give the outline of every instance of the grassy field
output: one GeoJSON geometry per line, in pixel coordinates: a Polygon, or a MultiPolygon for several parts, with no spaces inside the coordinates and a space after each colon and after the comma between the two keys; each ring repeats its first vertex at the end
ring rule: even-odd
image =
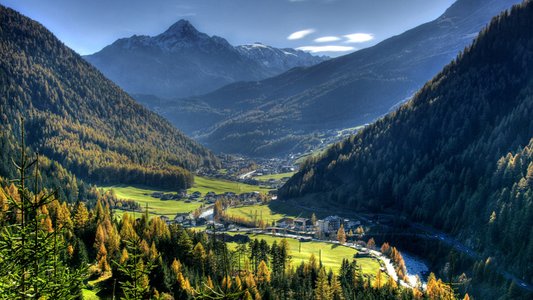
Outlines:
{"type": "Polygon", "coordinates": [[[273,211],[271,209],[268,205],[261,205],[256,205],[237,207],[231,207],[226,210],[226,214],[230,216],[242,217],[248,219],[253,220],[256,215],[258,220],[262,220],[270,224],[273,222],[285,217],[297,217],[290,215],[280,214],[273,211]]]}
{"type": "MultiPolygon", "coordinates": [[[[226,210],[226,214],[233,216],[237,216],[250,219],[254,218],[257,212],[258,219],[262,219],[270,224],[273,222],[285,217],[295,218],[299,217],[306,218],[311,218],[314,211],[310,210],[303,210],[300,208],[296,208],[287,204],[287,203],[282,201],[272,200],[266,205],[260,204],[238,207],[231,207],[226,210]]],[[[316,217],[326,217],[327,214],[315,213],[316,217]]]]}
{"type": "MultiPolygon", "coordinates": [[[[318,261],[320,255],[324,266],[329,269],[330,268],[337,274],[344,258],[351,260],[357,252],[355,249],[339,245],[322,242],[317,242],[313,241],[301,243],[301,251],[299,251],[299,241],[291,238],[286,238],[289,243],[290,250],[289,252],[292,257],[291,262],[291,266],[297,266],[303,261],[307,262],[312,253],[314,254],[318,261]]],[[[380,267],[379,262],[373,258],[357,258],[357,262],[362,268],[364,274],[375,275],[380,267]]],[[[250,235],[250,238],[265,239],[270,245],[276,240],[278,243],[284,238],[261,234],[250,235]]],[[[233,250],[237,247],[237,243],[228,243],[228,247],[233,250]]]]}
{"type": "MultiPolygon", "coordinates": [[[[199,207],[203,203],[197,202],[186,203],[181,200],[162,200],[158,198],[151,197],[152,193],[159,190],[153,190],[149,188],[138,187],[122,185],[116,185],[103,187],[106,190],[113,189],[119,199],[129,199],[138,202],[144,211],[145,205],[148,205],[148,210],[151,215],[165,215],[169,217],[173,217],[178,213],[190,212],[199,207]]],[[[123,212],[119,210],[115,210],[116,214],[120,216],[123,212]]]]}
{"type": "MultiPolygon", "coordinates": [[[[148,204],[148,210],[151,216],[165,215],[171,218],[178,213],[192,212],[203,204],[199,202],[186,203],[181,200],[163,200],[150,196],[154,192],[176,192],[174,191],[157,189],[141,186],[115,185],[113,186],[106,186],[100,187],[106,190],[113,189],[118,198],[133,200],[139,203],[144,208],[148,204]]],[[[203,194],[212,191],[218,194],[226,192],[242,193],[256,191],[267,193],[267,189],[256,186],[223,180],[202,177],[196,176],[194,187],[188,189],[188,193],[192,193],[198,191],[203,194]]],[[[119,217],[125,212],[120,210],[114,210],[119,217]]]]}
{"type": "Polygon", "coordinates": [[[246,193],[256,191],[266,193],[269,189],[262,187],[251,185],[241,183],[232,181],[195,176],[195,182],[192,188],[188,189],[188,193],[198,191],[204,194],[211,191],[218,194],[226,192],[233,192],[237,194],[246,193]]]}
{"type": "Polygon", "coordinates": [[[291,177],[296,172],[286,172],[288,173],[283,173],[267,175],[258,176],[254,177],[254,179],[265,182],[271,180],[269,179],[280,180],[286,177],[291,177]]]}

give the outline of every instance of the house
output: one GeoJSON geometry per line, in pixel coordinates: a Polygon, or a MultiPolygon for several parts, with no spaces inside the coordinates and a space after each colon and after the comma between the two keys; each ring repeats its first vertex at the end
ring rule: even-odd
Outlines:
{"type": "Polygon", "coordinates": [[[354,229],[361,225],[361,222],[359,221],[357,221],[346,219],[344,221],[344,226],[346,230],[350,229],[354,229]]]}
{"type": "Polygon", "coordinates": [[[291,166],[284,166],[281,168],[281,172],[283,173],[294,172],[295,170],[295,168],[291,166]]]}
{"type": "Polygon", "coordinates": [[[323,219],[317,221],[317,223],[318,231],[324,233],[330,232],[329,231],[329,222],[326,220],[321,220],[323,219]]]}
{"type": "Polygon", "coordinates": [[[197,191],[195,191],[195,192],[191,194],[192,199],[193,198],[197,198],[201,197],[201,192],[197,191]]]}
{"type": "Polygon", "coordinates": [[[299,238],[299,241],[302,242],[308,242],[312,241],[312,238],[308,236],[303,236],[299,238]]]}
{"type": "Polygon", "coordinates": [[[328,216],[323,220],[328,222],[328,230],[326,230],[330,232],[334,232],[338,231],[343,221],[343,219],[337,216],[328,216]]]}
{"type": "Polygon", "coordinates": [[[278,193],[278,191],[276,190],[269,190],[268,193],[269,196],[276,196],[278,193]]]}
{"type": "Polygon", "coordinates": [[[365,248],[363,248],[363,249],[357,252],[354,256],[354,258],[358,258],[369,257],[371,256],[369,251],[365,248]]]}
{"type": "Polygon", "coordinates": [[[187,198],[188,196],[186,190],[182,190],[177,193],[177,194],[179,198],[187,198]]]}
{"type": "Polygon", "coordinates": [[[298,218],[294,219],[294,228],[297,230],[305,231],[310,227],[312,227],[312,223],[310,219],[304,218],[298,218]]]}
{"type": "Polygon", "coordinates": [[[165,194],[162,194],[161,198],[160,196],[161,200],[172,200],[173,198],[173,194],[169,193],[165,194]]]}
{"type": "Polygon", "coordinates": [[[164,195],[163,194],[162,192],[153,192],[151,195],[152,197],[156,198],[160,198],[164,195]]]}
{"type": "Polygon", "coordinates": [[[211,191],[209,192],[204,196],[209,197],[215,197],[216,195],[216,193],[211,191]]]}
{"type": "Polygon", "coordinates": [[[177,213],[174,219],[174,222],[182,224],[180,223],[182,223],[186,220],[189,215],[189,213],[177,213]]]}
{"type": "Polygon", "coordinates": [[[208,221],[207,224],[207,228],[209,229],[213,229],[213,226],[217,231],[221,230],[224,230],[225,228],[225,226],[223,224],[212,221],[208,221]]]}
{"type": "Polygon", "coordinates": [[[287,218],[283,218],[277,221],[276,224],[279,227],[286,228],[292,226],[294,224],[294,220],[295,219],[286,217],[287,218]]]}

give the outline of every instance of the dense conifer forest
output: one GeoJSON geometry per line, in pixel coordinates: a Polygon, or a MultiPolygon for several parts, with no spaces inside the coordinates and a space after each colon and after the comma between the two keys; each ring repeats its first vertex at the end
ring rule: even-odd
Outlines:
{"type": "MultiPolygon", "coordinates": [[[[159,116],[145,109],[73,51],[64,45],[41,25],[10,9],[0,6],[0,143],[3,163],[14,150],[13,140],[20,138],[15,134],[20,132],[20,118],[25,117],[28,146],[48,158],[55,169],[65,168],[81,179],[102,183],[127,183],[146,184],[168,188],[184,188],[192,185],[193,177],[189,171],[202,167],[215,167],[219,164],[213,154],[197,143],[188,138],[159,116]]],[[[10,164],[2,163],[0,175],[6,176],[15,174],[10,164]]]]}
{"type": "MultiPolygon", "coordinates": [[[[309,161],[280,191],[281,198],[326,203],[376,212],[391,211],[399,212],[410,219],[428,224],[453,235],[489,259],[478,263],[468,274],[475,276],[480,269],[502,267],[529,283],[533,282],[533,124],[533,106],[533,2],[526,2],[495,18],[474,43],[415,95],[413,99],[399,109],[366,128],[356,135],[330,148],[323,156],[309,161]]],[[[494,285],[504,285],[501,280],[493,280],[494,285]]]]}
{"type": "Polygon", "coordinates": [[[18,175],[14,182],[3,181],[0,190],[0,299],[80,299],[88,289],[104,299],[315,299],[455,299],[454,290],[431,274],[426,290],[403,288],[379,271],[375,276],[363,275],[355,259],[351,261],[344,260],[338,274],[323,267],[320,259],[312,255],[308,262],[292,265],[287,240],[269,245],[266,241],[253,240],[248,243],[242,243],[234,250],[229,250],[223,236],[209,235],[204,231],[187,230],[176,224],[169,225],[159,217],[149,218],[148,213],[135,215],[124,214],[120,219],[113,215],[110,205],[113,200],[112,195],[95,192],[96,204],[93,209],[88,209],[84,201],[69,204],[57,198],[55,193],[42,188],[39,156],[28,154],[22,146],[15,158],[18,175]]]}

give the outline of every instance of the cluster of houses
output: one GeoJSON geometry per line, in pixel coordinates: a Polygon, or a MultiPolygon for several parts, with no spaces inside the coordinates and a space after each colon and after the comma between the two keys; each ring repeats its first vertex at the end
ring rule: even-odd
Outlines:
{"type": "Polygon", "coordinates": [[[253,178],[252,176],[242,177],[242,173],[247,173],[253,170],[254,171],[253,175],[255,176],[268,175],[282,173],[293,172],[297,170],[294,164],[294,159],[289,157],[285,158],[257,159],[252,160],[248,158],[234,155],[223,155],[219,157],[222,163],[222,172],[216,170],[206,169],[197,170],[198,175],[241,182],[252,185],[263,185],[266,183],[253,178]]]}
{"type": "Polygon", "coordinates": [[[157,198],[163,200],[183,200],[187,203],[194,201],[202,201],[208,204],[214,204],[217,200],[222,199],[232,199],[239,200],[241,204],[248,205],[252,205],[261,202],[261,194],[257,191],[245,193],[238,194],[231,192],[226,192],[221,194],[217,194],[211,191],[202,196],[202,193],[198,191],[189,194],[185,191],[181,191],[177,193],[169,193],[155,192],[151,194],[152,197],[157,198]]]}
{"type": "Polygon", "coordinates": [[[351,220],[342,218],[338,216],[329,216],[325,218],[317,220],[315,225],[312,220],[307,218],[283,218],[277,221],[276,224],[277,227],[296,231],[308,233],[313,232],[321,234],[328,234],[335,233],[339,230],[342,225],[346,231],[354,230],[361,225],[360,221],[351,220]]]}
{"type": "Polygon", "coordinates": [[[160,219],[164,221],[168,224],[179,224],[184,227],[187,228],[206,225],[209,221],[205,218],[201,217],[196,217],[191,213],[177,213],[173,219],[168,218],[170,217],[164,216],[160,216],[160,219]]]}

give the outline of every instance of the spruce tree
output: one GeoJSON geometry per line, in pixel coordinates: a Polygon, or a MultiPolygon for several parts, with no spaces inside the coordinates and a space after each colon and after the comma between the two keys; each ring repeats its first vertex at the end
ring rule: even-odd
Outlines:
{"type": "Polygon", "coordinates": [[[39,160],[39,154],[33,159],[27,154],[24,139],[24,120],[21,119],[21,133],[20,156],[15,166],[18,172],[18,177],[15,181],[17,190],[12,193],[5,193],[8,203],[8,213],[9,217],[3,225],[0,232],[0,295],[6,299],[73,299],[78,298],[81,294],[82,281],[85,276],[85,268],[69,269],[62,258],[66,257],[67,249],[63,232],[66,228],[45,221],[50,221],[46,206],[56,200],[56,193],[43,190],[40,185],[39,160]],[[33,186],[33,190],[30,190],[29,184],[33,186]]]}

